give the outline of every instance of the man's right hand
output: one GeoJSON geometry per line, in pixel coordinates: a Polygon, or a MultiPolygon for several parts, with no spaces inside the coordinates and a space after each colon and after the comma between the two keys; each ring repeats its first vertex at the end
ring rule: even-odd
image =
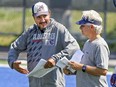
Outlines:
{"type": "Polygon", "coordinates": [[[21,67],[20,66],[21,62],[19,61],[15,61],[13,64],[13,69],[14,69],[19,72],[23,74],[28,74],[30,72],[28,70],[21,67]]]}

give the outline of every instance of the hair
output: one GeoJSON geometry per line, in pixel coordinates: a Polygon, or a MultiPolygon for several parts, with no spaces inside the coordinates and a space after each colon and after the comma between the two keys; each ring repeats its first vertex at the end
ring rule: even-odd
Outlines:
{"type": "Polygon", "coordinates": [[[102,24],[101,26],[95,25],[93,25],[95,29],[97,34],[101,34],[102,32],[102,28],[103,30],[102,24]]]}
{"type": "Polygon", "coordinates": [[[102,19],[99,13],[93,10],[86,10],[88,11],[83,11],[83,13],[82,17],[85,17],[89,19],[90,20],[95,20],[101,22],[101,25],[99,25],[91,24],[93,25],[95,29],[97,34],[100,34],[102,31],[102,19]]]}

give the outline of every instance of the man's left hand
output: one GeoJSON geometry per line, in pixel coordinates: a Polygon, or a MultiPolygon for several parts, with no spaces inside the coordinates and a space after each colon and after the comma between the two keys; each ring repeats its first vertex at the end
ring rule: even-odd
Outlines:
{"type": "Polygon", "coordinates": [[[55,60],[51,58],[49,58],[44,66],[44,68],[53,68],[51,67],[55,66],[55,60]]]}

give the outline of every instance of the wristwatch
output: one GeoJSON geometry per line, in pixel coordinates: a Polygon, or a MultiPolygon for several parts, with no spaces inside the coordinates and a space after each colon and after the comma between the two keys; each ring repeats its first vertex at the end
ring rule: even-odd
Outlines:
{"type": "Polygon", "coordinates": [[[83,65],[82,67],[82,71],[85,72],[86,72],[86,65],[83,65]]]}

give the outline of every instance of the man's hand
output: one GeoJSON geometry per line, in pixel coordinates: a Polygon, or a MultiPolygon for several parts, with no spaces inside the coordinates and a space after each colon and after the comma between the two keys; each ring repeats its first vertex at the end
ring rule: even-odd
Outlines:
{"type": "Polygon", "coordinates": [[[72,72],[66,68],[69,66],[67,66],[64,68],[63,69],[64,74],[68,75],[72,74],[72,72]]]}
{"type": "Polygon", "coordinates": [[[116,87],[116,74],[112,74],[110,81],[112,87],[116,87]]]}
{"type": "Polygon", "coordinates": [[[44,66],[44,68],[53,68],[51,67],[55,66],[55,60],[54,60],[51,58],[49,58],[44,66]]]}
{"type": "Polygon", "coordinates": [[[81,69],[80,66],[81,68],[81,64],[76,62],[71,61],[70,63],[69,61],[69,65],[70,65],[72,69],[77,70],[81,69]]]}
{"type": "Polygon", "coordinates": [[[23,74],[25,74],[29,73],[29,71],[19,66],[21,63],[20,61],[15,61],[13,64],[13,69],[14,69],[19,72],[23,74]]]}

